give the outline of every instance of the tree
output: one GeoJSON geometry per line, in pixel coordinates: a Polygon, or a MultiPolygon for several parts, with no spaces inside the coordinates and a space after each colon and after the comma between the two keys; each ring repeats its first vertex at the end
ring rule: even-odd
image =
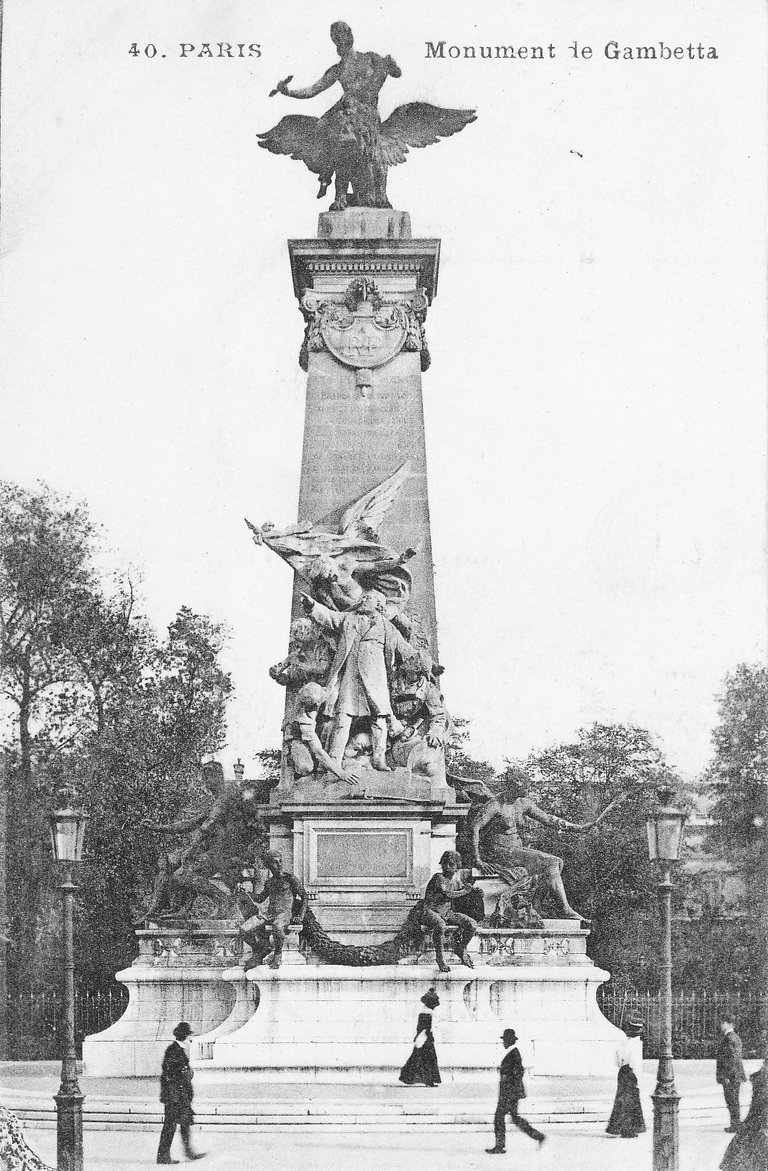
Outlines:
{"type": "Polygon", "coordinates": [[[137,613],[131,580],[108,581],[94,568],[100,535],[83,505],[73,505],[44,486],[31,493],[8,483],[0,484],[0,684],[5,701],[9,819],[15,830],[9,845],[11,970],[16,987],[44,977],[44,926],[54,912],[50,907],[52,872],[45,859],[45,818],[58,782],[74,779],[91,818],[86,841],[90,865],[83,868],[84,905],[98,929],[88,934],[103,946],[87,951],[93,963],[127,962],[133,943],[130,925],[154,870],[158,843],[139,828],[143,820],[165,820],[195,795],[198,761],[222,747],[231,680],[217,662],[224,642],[224,628],[182,606],[161,644],[145,618],[137,613]]]}
{"type": "Polygon", "coordinates": [[[593,921],[589,947],[593,960],[615,973],[625,972],[639,956],[642,924],[655,902],[656,880],[648,856],[645,826],[648,813],[657,802],[657,790],[661,785],[680,786],[648,731],[629,725],[596,723],[580,731],[577,742],[560,745],[531,756],[525,764],[532,781],[532,796],[547,811],[577,822],[593,821],[609,802],[621,795],[621,800],[598,827],[584,834],[560,833],[538,826],[530,844],[564,858],[564,881],[572,904],[593,921]]]}
{"type": "Polygon", "coordinates": [[[721,855],[743,867],[749,879],[754,880],[765,872],[766,850],[766,795],[768,791],[768,671],[765,667],[742,664],[726,678],[719,700],[719,723],[713,733],[714,756],[702,778],[715,789],[716,799],[711,812],[714,823],[710,832],[710,845],[721,855]]]}
{"type": "MultiPolygon", "coordinates": [[[[703,781],[714,790],[715,798],[711,811],[712,824],[707,835],[707,844],[714,853],[740,871],[746,887],[746,908],[749,914],[737,922],[743,957],[737,960],[731,955],[726,971],[751,977],[751,984],[764,987],[768,962],[768,799],[768,670],[760,665],[740,664],[725,680],[719,699],[719,722],[713,732],[713,757],[703,775],[703,781]]],[[[764,1002],[762,1022],[764,1053],[768,1053],[768,1003],[764,1002]]]]}
{"type": "Polygon", "coordinates": [[[147,646],[139,682],[126,691],[114,691],[105,707],[103,726],[86,745],[84,785],[92,818],[87,839],[87,857],[92,862],[83,885],[84,935],[95,942],[81,971],[94,985],[130,959],[134,946],[132,923],[146,903],[162,841],[145,829],[146,822],[168,822],[191,804],[198,805],[203,798],[199,785],[199,761],[219,751],[224,743],[226,703],[232,689],[230,677],[217,662],[226,636],[221,626],[183,607],[170,625],[164,643],[147,646]]]}
{"type": "Polygon", "coordinates": [[[0,483],[0,680],[4,697],[13,714],[8,812],[14,830],[9,861],[13,881],[9,911],[14,928],[15,964],[28,972],[34,961],[44,863],[42,844],[44,828],[40,771],[35,766],[37,725],[49,726],[45,711],[55,708],[61,718],[72,714],[76,671],[63,634],[68,616],[76,612],[78,603],[96,587],[91,553],[96,531],[82,505],[71,506],[45,487],[34,493],[5,482],[0,483]]]}

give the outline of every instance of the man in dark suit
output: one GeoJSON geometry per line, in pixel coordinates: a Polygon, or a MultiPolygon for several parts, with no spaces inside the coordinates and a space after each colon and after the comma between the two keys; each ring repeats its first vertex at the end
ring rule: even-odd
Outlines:
{"type": "Polygon", "coordinates": [[[518,1114],[519,1100],[526,1096],[523,1080],[524,1069],[520,1053],[516,1046],[517,1036],[513,1029],[505,1029],[501,1038],[506,1051],[499,1068],[500,1080],[498,1101],[494,1119],[495,1143],[494,1147],[487,1149],[487,1153],[498,1154],[505,1152],[506,1130],[506,1115],[510,1116],[511,1120],[516,1126],[540,1145],[545,1141],[545,1135],[532,1127],[528,1121],[518,1114]]]}
{"type": "Polygon", "coordinates": [[[191,1147],[190,1130],[194,1117],[192,1106],[193,1093],[192,1084],[193,1072],[190,1065],[188,1050],[188,1039],[193,1030],[187,1022],[181,1022],[173,1030],[175,1040],[165,1051],[162,1066],[160,1099],[164,1104],[165,1110],[157,1157],[157,1164],[175,1164],[180,1162],[170,1156],[171,1144],[178,1125],[186,1156],[190,1161],[204,1158],[204,1153],[195,1153],[191,1147]]]}
{"type": "Polygon", "coordinates": [[[734,1023],[725,1017],[721,1023],[721,1031],[723,1035],[718,1047],[716,1057],[716,1080],[722,1086],[731,1124],[725,1128],[727,1133],[735,1133],[741,1125],[739,1096],[742,1082],[747,1081],[742,1058],[742,1041],[734,1030],[734,1023]]]}

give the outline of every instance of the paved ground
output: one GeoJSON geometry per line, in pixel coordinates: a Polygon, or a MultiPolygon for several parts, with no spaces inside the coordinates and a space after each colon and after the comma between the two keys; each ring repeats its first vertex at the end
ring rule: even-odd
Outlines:
{"type": "MultiPolygon", "coordinates": [[[[258,1083],[234,1074],[201,1078],[195,1103],[201,1118],[224,1106],[249,1120],[248,1125],[197,1125],[194,1142],[208,1157],[199,1165],[214,1171],[264,1171],[265,1167],[288,1171],[471,1171],[482,1168],[564,1171],[651,1171],[651,1133],[626,1141],[603,1133],[614,1087],[603,1079],[531,1078],[525,1112],[548,1136],[542,1148],[510,1128],[506,1157],[488,1157],[484,1148],[491,1146],[495,1080],[490,1070],[487,1084],[446,1083],[437,1090],[361,1084],[311,1086],[292,1083],[258,1083]],[[397,1116],[398,1103],[409,1112],[428,1113],[429,1129],[397,1116]],[[574,1106],[601,1120],[573,1122],[574,1106]],[[344,1130],[333,1122],[341,1107],[346,1123],[344,1130]],[[459,1115],[472,1121],[454,1125],[459,1115]],[[315,1115],[310,1130],[307,1112],[315,1115]]],[[[156,1079],[81,1079],[94,1114],[85,1124],[85,1171],[137,1171],[155,1164],[160,1118],[156,1079]],[[118,1121],[128,1108],[138,1118],[129,1128],[118,1121]]],[[[675,1062],[676,1085],[683,1098],[680,1129],[680,1171],[716,1171],[730,1138],[724,1132],[726,1113],[721,1091],[714,1082],[714,1062],[675,1062]]],[[[29,1112],[25,1132],[31,1147],[53,1167],[56,1162],[56,1138],[50,1096],[59,1087],[57,1063],[0,1065],[0,1100],[19,1111],[36,1101],[46,1112],[29,1112]]],[[[652,1106],[649,1095],[655,1080],[655,1063],[647,1062],[643,1100],[646,1123],[652,1130],[652,1106]]],[[[177,1138],[174,1156],[182,1158],[177,1138]]]]}
{"type": "MultiPolygon", "coordinates": [[[[285,1171],[390,1171],[394,1168],[411,1168],[415,1171],[473,1171],[480,1168],[524,1168],[539,1171],[651,1171],[651,1134],[630,1140],[608,1137],[596,1126],[552,1126],[541,1150],[521,1133],[508,1135],[507,1156],[487,1156],[483,1149],[493,1144],[491,1126],[484,1131],[395,1134],[369,1133],[337,1134],[324,1130],[318,1133],[246,1133],[199,1127],[195,1136],[198,1149],[208,1151],[208,1157],[198,1165],[211,1171],[262,1171],[269,1167],[285,1171]]],[[[155,1163],[157,1131],[98,1131],[85,1134],[85,1171],[138,1171],[155,1163]]],[[[716,1171],[729,1138],[720,1125],[682,1126],[680,1132],[680,1171],[716,1171]]],[[[55,1167],[55,1131],[26,1131],[28,1140],[38,1154],[55,1167]]]]}

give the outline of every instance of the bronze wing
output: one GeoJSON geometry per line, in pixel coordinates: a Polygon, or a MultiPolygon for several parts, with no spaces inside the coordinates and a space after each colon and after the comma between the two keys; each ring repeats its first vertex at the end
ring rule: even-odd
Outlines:
{"type": "Polygon", "coordinates": [[[381,126],[380,141],[385,161],[390,166],[404,162],[410,147],[423,148],[460,131],[477,118],[474,110],[443,109],[427,103],[415,102],[397,107],[381,126]]]}
{"type": "Polygon", "coordinates": [[[282,118],[280,122],[268,132],[258,134],[259,146],[275,154],[285,154],[296,160],[304,162],[308,169],[320,176],[327,167],[324,157],[323,140],[317,132],[319,118],[302,115],[289,115],[282,118]]]}

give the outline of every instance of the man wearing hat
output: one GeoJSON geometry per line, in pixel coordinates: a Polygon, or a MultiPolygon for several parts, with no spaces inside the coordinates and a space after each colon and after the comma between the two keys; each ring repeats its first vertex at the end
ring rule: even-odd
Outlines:
{"type": "Polygon", "coordinates": [[[716,1081],[722,1086],[730,1120],[729,1126],[724,1129],[729,1133],[736,1133],[741,1125],[740,1106],[740,1096],[741,1084],[747,1080],[742,1059],[742,1043],[734,1028],[734,1022],[725,1016],[721,1023],[722,1038],[716,1053],[716,1081]]]}
{"type": "Polygon", "coordinates": [[[173,1030],[175,1041],[166,1048],[162,1064],[160,1101],[164,1103],[164,1120],[157,1155],[157,1164],[175,1164],[179,1161],[170,1157],[170,1148],[177,1126],[180,1128],[182,1141],[187,1159],[196,1160],[203,1158],[205,1153],[195,1153],[191,1147],[190,1131],[194,1118],[192,1107],[193,1092],[192,1083],[193,1072],[189,1060],[189,1038],[193,1031],[188,1022],[181,1022],[173,1030]]]}
{"type": "Polygon", "coordinates": [[[540,1145],[545,1141],[545,1135],[538,1131],[518,1113],[519,1101],[526,1096],[523,1080],[524,1069],[521,1056],[517,1047],[517,1035],[513,1029],[509,1028],[504,1030],[501,1038],[506,1051],[499,1068],[500,1080],[498,1101],[494,1118],[495,1144],[487,1153],[498,1154],[505,1152],[506,1130],[506,1116],[508,1115],[516,1126],[540,1145]]]}

